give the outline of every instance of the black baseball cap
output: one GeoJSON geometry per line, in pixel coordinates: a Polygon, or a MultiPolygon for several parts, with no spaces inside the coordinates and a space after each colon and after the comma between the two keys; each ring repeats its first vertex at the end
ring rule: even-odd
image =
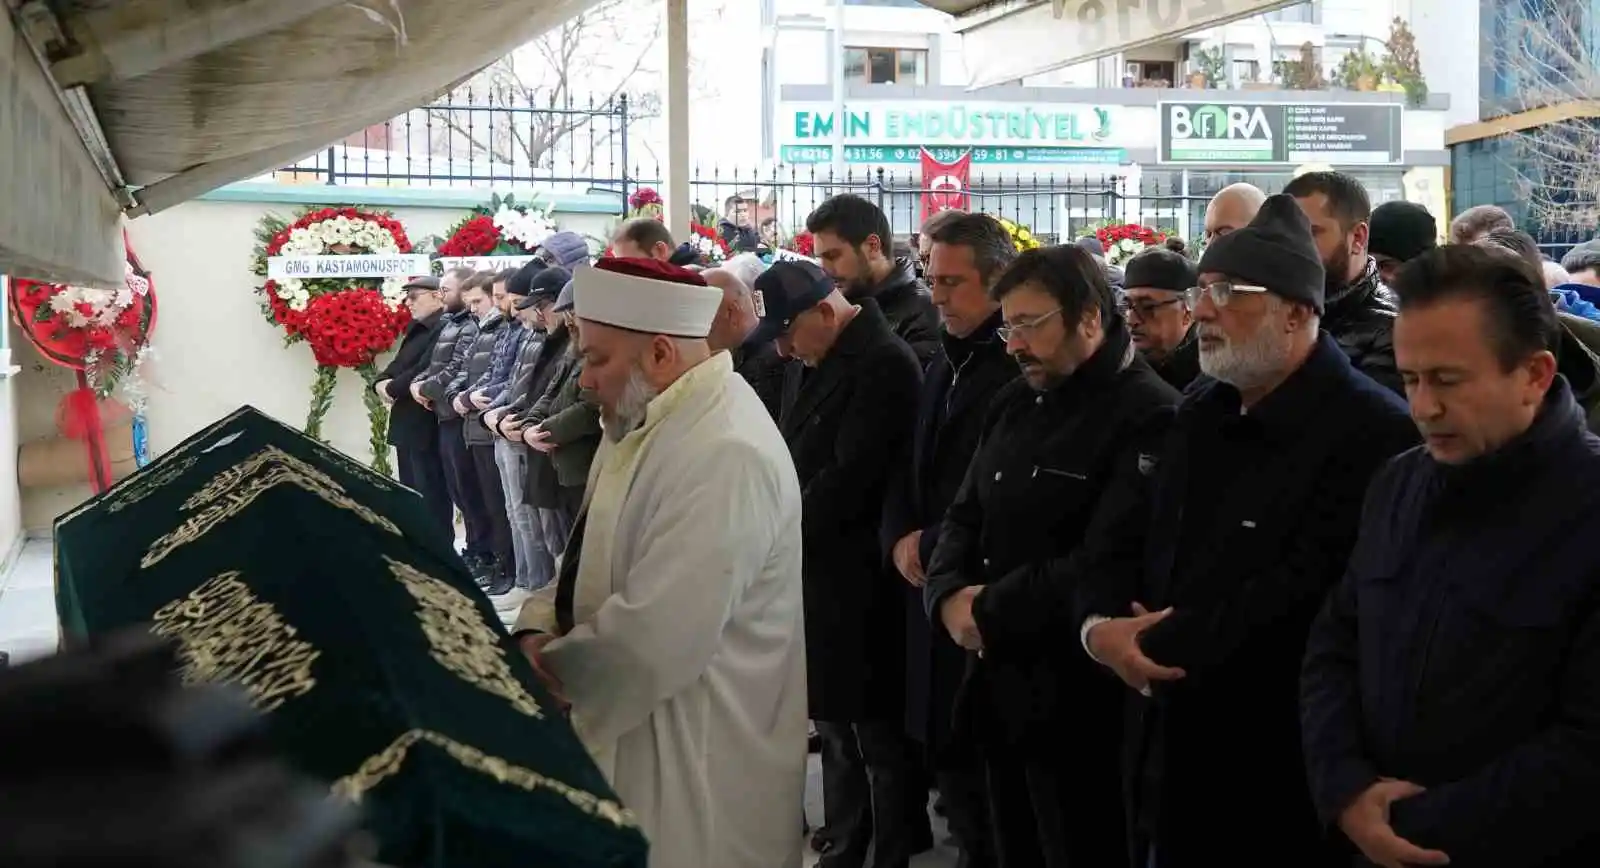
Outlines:
{"type": "Polygon", "coordinates": [[[834,281],[815,263],[804,261],[781,260],[774,263],[756,278],[752,294],[755,310],[761,321],[749,340],[766,342],[776,340],[786,333],[797,316],[815,307],[835,291],[834,281]]]}
{"type": "Polygon", "coordinates": [[[532,279],[527,296],[516,305],[518,310],[526,309],[542,302],[552,303],[559,297],[561,290],[571,279],[571,273],[559,266],[550,266],[539,271],[532,279]]]}

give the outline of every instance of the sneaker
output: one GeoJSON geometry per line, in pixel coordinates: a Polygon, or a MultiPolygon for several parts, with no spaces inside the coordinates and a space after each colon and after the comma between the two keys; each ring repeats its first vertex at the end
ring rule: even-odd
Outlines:
{"type": "Polygon", "coordinates": [[[492,597],[499,597],[506,594],[514,589],[515,585],[514,577],[508,573],[501,571],[488,573],[488,582],[482,585],[486,593],[492,597]]]}
{"type": "Polygon", "coordinates": [[[496,610],[501,613],[514,612],[520,609],[523,603],[532,596],[532,592],[520,587],[514,587],[506,593],[497,597],[493,600],[496,610]]]}

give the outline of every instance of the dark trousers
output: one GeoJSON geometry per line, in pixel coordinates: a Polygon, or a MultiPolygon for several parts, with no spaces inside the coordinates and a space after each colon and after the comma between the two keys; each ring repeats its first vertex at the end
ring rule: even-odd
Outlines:
{"type": "Polygon", "coordinates": [[[917,818],[926,830],[926,787],[914,765],[912,753],[900,720],[853,723],[816,721],[821,747],[825,828],[834,845],[818,862],[818,868],[862,868],[872,847],[874,868],[905,868],[920,843],[914,839],[917,818]]]}
{"type": "Polygon", "coordinates": [[[429,513],[453,546],[453,503],[445,469],[436,442],[427,442],[420,445],[396,445],[399,481],[420,494],[429,513]]]}
{"type": "MultiPolygon", "coordinates": [[[[1025,760],[990,757],[986,763],[987,785],[996,852],[1000,868],[1095,868],[1128,865],[1129,852],[1119,778],[1114,771],[1102,775],[1096,767],[1108,765],[1091,756],[1086,763],[1075,764],[1065,759],[1033,756],[1025,760]]],[[[1094,746],[1084,745],[1081,750],[1094,751],[1094,746]]]]}
{"type": "Polygon", "coordinates": [[[515,574],[515,546],[513,534],[506,508],[506,498],[495,456],[494,445],[490,444],[468,445],[468,449],[478,482],[482,508],[489,526],[491,551],[498,563],[502,565],[509,574],[515,574]]]}
{"type": "Polygon", "coordinates": [[[974,762],[962,767],[943,769],[936,772],[937,787],[944,802],[948,826],[962,852],[957,868],[995,868],[999,864],[994,844],[985,774],[981,764],[974,762]]]}
{"type": "MultiPolygon", "coordinates": [[[[493,555],[492,529],[485,509],[477,472],[469,453],[463,435],[463,422],[459,418],[440,422],[439,428],[439,451],[452,501],[462,513],[466,532],[466,555],[474,557],[487,557],[493,555]]],[[[498,472],[493,478],[498,479],[498,472]]]]}

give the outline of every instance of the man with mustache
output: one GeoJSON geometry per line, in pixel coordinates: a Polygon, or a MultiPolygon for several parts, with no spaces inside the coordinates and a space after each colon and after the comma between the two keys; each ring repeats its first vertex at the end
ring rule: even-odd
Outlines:
{"type": "Polygon", "coordinates": [[[1406,453],[1381,471],[1368,493],[1358,538],[1347,571],[1313,626],[1303,667],[1302,716],[1307,767],[1318,812],[1376,864],[1565,868],[1600,865],[1600,839],[1591,816],[1600,774],[1600,603],[1595,591],[1593,542],[1600,510],[1600,438],[1585,431],[1584,415],[1550,352],[1559,328],[1539,275],[1528,263],[1471,245],[1452,245],[1424,255],[1398,272],[1396,348],[1411,407],[1427,448],[1406,453]]]}
{"type": "Polygon", "coordinates": [[[1199,374],[1198,345],[1195,339],[1194,320],[1188,304],[1187,291],[1196,284],[1197,274],[1194,263],[1181,253],[1165,246],[1158,246],[1144,250],[1130,259],[1125,270],[1126,288],[1119,299],[1119,308],[1128,324],[1135,344],[1158,374],[1176,389],[1183,391],[1199,374]]]}
{"type": "Polygon", "coordinates": [[[1083,577],[1077,563],[1099,527],[1122,510],[1111,483],[1123,473],[1138,473],[1140,447],[1167,424],[1179,394],[1152,370],[1133,345],[1101,265],[1079,244],[1023,251],[990,292],[1000,303],[1003,324],[996,332],[1023,375],[1000,389],[988,408],[977,452],[945,517],[927,568],[924,598],[930,620],[970,653],[967,677],[957,694],[953,728],[977,744],[984,768],[999,866],[1087,868],[1125,864],[1127,852],[1124,810],[1118,795],[1122,700],[1120,686],[1073,647],[1073,629],[1062,607],[1083,577]]]}
{"type": "Polygon", "coordinates": [[[541,592],[526,602],[516,625],[519,642],[541,678],[570,704],[573,726],[649,839],[651,868],[799,868],[801,856],[794,820],[802,813],[806,739],[805,659],[800,578],[801,494],[789,454],[767,411],[724,353],[712,353],[705,340],[723,295],[690,270],[648,260],[606,258],[572,277],[583,367],[580,383],[601,407],[604,434],[584,504],[552,593],[541,592]]]}
{"type": "Polygon", "coordinates": [[[1396,308],[1393,296],[1380,280],[1378,266],[1369,251],[1371,207],[1364,185],[1349,174],[1330,172],[1307,172],[1285,186],[1284,194],[1294,197],[1312,225],[1313,237],[1325,271],[1324,307],[1320,326],[1342,347],[1356,368],[1401,395],[1404,388],[1395,365],[1392,335],[1396,308]]]}
{"type": "Polygon", "coordinates": [[[1163,445],[1150,456],[1151,478],[1129,477],[1126,498],[1146,506],[1128,509],[1126,522],[1096,532],[1097,547],[1085,556],[1080,635],[1087,651],[1134,690],[1127,732],[1127,789],[1137,868],[1188,868],[1234,852],[1237,865],[1347,866],[1350,858],[1331,849],[1307,795],[1297,715],[1299,663],[1312,617],[1339,576],[1353,543],[1367,481],[1389,458],[1416,443],[1416,432],[1399,397],[1356,370],[1331,336],[1318,331],[1325,287],[1322,263],[1306,216],[1291,196],[1269,197],[1252,224],[1215,240],[1204,252],[1190,302],[1197,320],[1201,371],[1208,376],[1187,393],[1163,445]],[[1252,828],[1271,829],[1271,852],[1242,852],[1237,822],[1243,810],[1252,828]],[[1261,795],[1244,807],[1220,793],[1241,785],[1261,795]]]}
{"type": "Polygon", "coordinates": [[[820,734],[825,824],[831,846],[821,855],[820,868],[861,868],[871,847],[874,868],[907,868],[911,855],[924,847],[915,832],[927,833],[926,787],[917,771],[904,729],[904,620],[899,579],[891,575],[879,544],[879,523],[891,475],[911,442],[921,378],[919,362],[872,297],[849,300],[825,271],[810,262],[778,261],[757,278],[754,289],[761,322],[751,340],[776,340],[780,354],[800,360],[810,374],[779,422],[799,476],[803,499],[804,583],[810,716],[820,734]],[[910,822],[920,815],[921,830],[910,822]]]}

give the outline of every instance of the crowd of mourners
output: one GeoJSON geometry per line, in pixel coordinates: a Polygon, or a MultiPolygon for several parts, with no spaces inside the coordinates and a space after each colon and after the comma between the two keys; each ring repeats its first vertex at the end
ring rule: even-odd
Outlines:
{"type": "MultiPolygon", "coordinates": [[[[1339,172],[1309,172],[1272,197],[1241,183],[1210,201],[1198,250],[1160,243],[1111,268],[1093,238],[1019,252],[1004,226],[984,213],[939,212],[898,257],[887,215],[860,196],[834,196],[808,216],[816,262],[738,256],[701,272],[725,296],[707,339],[755,389],[788,445],[803,494],[803,586],[809,714],[822,767],[824,821],[809,837],[825,868],[900,868],[935,845],[930,800],[969,868],[1186,868],[1190,866],[1600,866],[1600,836],[1583,819],[1600,790],[1600,560],[1584,553],[1600,519],[1600,279],[1600,239],[1551,262],[1500,208],[1471,208],[1442,233],[1425,207],[1396,201],[1373,208],[1360,181],[1339,172]]],[[[411,284],[412,331],[375,388],[389,402],[402,479],[423,494],[444,526],[463,514],[468,564],[501,611],[511,612],[555,575],[603,430],[581,387],[570,279],[590,255],[580,236],[560,232],[524,268],[492,274],[459,270],[411,284]]],[[[671,262],[680,249],[657,219],[625,221],[611,240],[614,255],[671,262]]]]}

